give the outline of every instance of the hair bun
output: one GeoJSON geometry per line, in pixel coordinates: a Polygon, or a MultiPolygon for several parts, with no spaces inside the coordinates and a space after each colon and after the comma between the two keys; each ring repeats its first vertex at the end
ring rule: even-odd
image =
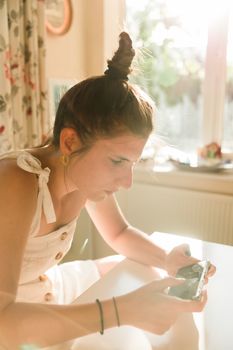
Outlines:
{"type": "Polygon", "coordinates": [[[132,41],[128,33],[124,32],[122,32],[119,37],[120,37],[118,50],[114,53],[114,55],[112,59],[107,61],[108,65],[108,69],[103,73],[110,78],[115,79],[117,79],[128,80],[128,76],[132,70],[130,67],[133,59],[135,55],[135,51],[132,46],[132,41]]]}

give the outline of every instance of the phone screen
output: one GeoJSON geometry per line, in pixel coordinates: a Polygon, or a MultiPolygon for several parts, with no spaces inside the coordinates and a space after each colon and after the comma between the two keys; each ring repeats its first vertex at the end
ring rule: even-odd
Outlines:
{"type": "Polygon", "coordinates": [[[195,264],[183,267],[184,268],[179,269],[176,275],[177,278],[183,278],[186,280],[181,285],[170,287],[168,294],[174,296],[184,299],[191,299],[196,300],[200,299],[202,290],[203,289],[205,277],[210,265],[209,261],[205,260],[195,264]]]}

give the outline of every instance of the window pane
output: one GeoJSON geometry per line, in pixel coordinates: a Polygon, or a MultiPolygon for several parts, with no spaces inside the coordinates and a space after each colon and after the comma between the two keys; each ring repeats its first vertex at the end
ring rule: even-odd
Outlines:
{"type": "Polygon", "coordinates": [[[203,104],[201,92],[204,74],[204,61],[208,31],[203,2],[199,0],[190,1],[184,0],[142,0],[138,1],[126,0],[126,18],[127,26],[139,51],[137,64],[138,68],[131,80],[137,83],[148,92],[155,101],[159,111],[156,120],[157,133],[171,145],[187,151],[194,151],[200,143],[201,137],[201,124],[203,104]]]}
{"type": "Polygon", "coordinates": [[[231,5],[229,13],[228,31],[228,35],[227,58],[227,77],[226,92],[226,96],[224,110],[224,117],[223,148],[229,151],[233,151],[233,5],[231,5]]]}

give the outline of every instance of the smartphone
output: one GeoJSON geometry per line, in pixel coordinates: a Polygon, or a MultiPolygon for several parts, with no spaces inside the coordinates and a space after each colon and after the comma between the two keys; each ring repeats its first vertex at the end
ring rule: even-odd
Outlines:
{"type": "Polygon", "coordinates": [[[174,296],[184,299],[196,300],[200,300],[202,290],[204,285],[205,277],[208,271],[210,266],[210,262],[206,260],[201,261],[195,264],[183,267],[179,269],[176,275],[177,278],[183,278],[186,280],[181,285],[175,286],[170,287],[168,294],[174,296]]]}

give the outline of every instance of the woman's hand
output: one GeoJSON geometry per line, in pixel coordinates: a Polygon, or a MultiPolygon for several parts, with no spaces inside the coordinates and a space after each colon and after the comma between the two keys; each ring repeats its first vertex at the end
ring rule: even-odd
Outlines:
{"type": "Polygon", "coordinates": [[[199,260],[195,258],[190,256],[190,249],[188,244],[183,244],[173,248],[167,255],[165,264],[165,268],[169,275],[171,276],[175,276],[178,269],[184,266],[187,266],[198,262],[199,260]]]}
{"type": "Polygon", "coordinates": [[[207,298],[206,292],[204,292],[200,301],[183,300],[175,297],[169,296],[166,292],[168,287],[177,285],[183,283],[183,280],[176,279],[172,277],[170,277],[163,279],[154,281],[128,294],[118,298],[119,312],[122,324],[127,324],[158,334],[162,334],[168,330],[176,321],[181,314],[188,312],[198,312],[202,311],[205,305],[207,298]]]}
{"type": "MultiPolygon", "coordinates": [[[[194,264],[201,261],[191,256],[190,255],[190,249],[188,244],[183,244],[173,248],[167,255],[166,260],[165,266],[166,270],[170,276],[175,276],[179,268],[190,265],[194,264]]],[[[216,272],[216,268],[215,266],[211,264],[207,274],[206,276],[205,283],[207,283],[208,282],[208,278],[212,276],[216,272]]]]}

